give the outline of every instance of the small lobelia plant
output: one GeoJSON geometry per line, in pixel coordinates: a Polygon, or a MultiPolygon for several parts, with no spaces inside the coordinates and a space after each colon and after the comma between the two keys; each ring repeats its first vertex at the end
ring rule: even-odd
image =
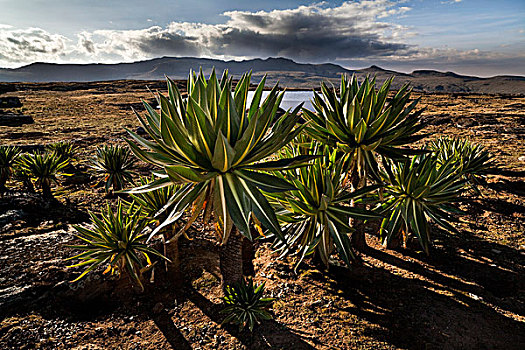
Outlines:
{"type": "Polygon", "coordinates": [[[31,176],[28,172],[27,169],[21,168],[21,164],[26,161],[24,160],[29,157],[29,153],[21,153],[17,158],[16,163],[14,169],[13,177],[22,182],[24,189],[29,192],[34,193],[35,189],[33,184],[31,180],[31,176]]]}
{"type": "Polygon", "coordinates": [[[68,247],[83,251],[67,260],[80,260],[80,262],[68,267],[88,266],[73,282],[77,281],[100,266],[106,266],[104,273],[108,273],[128,276],[131,280],[143,290],[142,274],[152,266],[151,256],[155,256],[166,259],[163,255],[146,244],[147,235],[143,232],[148,222],[142,219],[141,209],[132,205],[128,209],[124,208],[119,199],[115,212],[108,204],[106,210],[102,210],[99,217],[90,211],[91,227],[75,225],[76,235],[84,244],[74,245],[68,247]]]}
{"type": "Polygon", "coordinates": [[[133,166],[134,160],[129,149],[120,145],[110,146],[105,145],[97,148],[95,157],[91,160],[90,165],[95,171],[104,175],[105,188],[105,192],[109,193],[111,188],[115,191],[120,191],[129,183],[133,183],[133,171],[131,170],[133,166]]]}
{"type": "Polygon", "coordinates": [[[225,295],[223,298],[225,308],[220,312],[226,314],[226,317],[222,323],[232,323],[238,325],[241,331],[246,327],[252,332],[254,327],[261,320],[268,320],[272,319],[271,308],[275,298],[264,298],[264,290],[265,284],[256,285],[251,278],[246,281],[243,280],[226,287],[225,295]]]}
{"type": "Polygon", "coordinates": [[[157,174],[162,177],[152,183],[133,189],[129,193],[147,192],[165,186],[176,184],[182,185],[171,200],[176,204],[163,224],[158,227],[154,233],[178,219],[189,207],[193,208],[188,225],[203,211],[204,223],[213,218],[223,247],[221,255],[221,269],[224,286],[242,278],[243,264],[241,256],[243,236],[252,241],[252,223],[260,224],[276,235],[281,237],[281,230],[273,209],[261,191],[275,192],[293,189],[289,182],[265,172],[306,165],[312,156],[304,156],[271,161],[269,157],[282,148],[297,136],[305,126],[297,125],[300,106],[274,120],[283,96],[275,85],[263,102],[262,95],[265,84],[265,77],[259,84],[249,105],[248,92],[250,85],[251,74],[244,74],[232,91],[232,80],[225,71],[220,81],[213,70],[208,80],[201,71],[199,75],[190,72],[187,86],[188,96],[184,98],[174,82],[168,79],[168,98],[159,93],[160,112],[145,103],[147,113],[145,118],[137,114],[139,121],[152,140],[147,140],[130,131],[131,139],[128,143],[137,157],[160,168],[157,174]]]}
{"type": "Polygon", "coordinates": [[[79,148],[73,143],[69,141],[58,141],[60,142],[53,143],[46,146],[46,151],[54,154],[62,161],[68,161],[70,162],[74,161],[79,148]]]}
{"type": "Polygon", "coordinates": [[[441,137],[429,143],[429,148],[434,154],[440,164],[450,161],[455,165],[458,172],[464,176],[468,183],[475,191],[479,193],[478,186],[486,174],[496,166],[493,156],[481,145],[473,143],[468,139],[456,137],[441,137]]]}
{"type": "Polygon", "coordinates": [[[2,145],[0,148],[0,192],[4,192],[6,190],[6,186],[5,186],[7,182],[10,178],[14,171],[17,159],[21,152],[19,148],[12,146],[6,146],[2,145]]]}
{"type": "Polygon", "coordinates": [[[347,171],[348,157],[315,142],[309,144],[291,145],[282,152],[287,156],[297,156],[301,154],[325,154],[320,158],[316,159],[310,168],[299,168],[276,174],[294,185],[296,190],[286,192],[269,194],[276,209],[276,213],[283,226],[284,241],[277,240],[274,247],[284,255],[292,253],[299,256],[297,267],[306,256],[316,253],[324,264],[328,266],[330,256],[335,249],[340,257],[349,267],[352,260],[356,259],[350,241],[349,234],[355,230],[349,226],[349,218],[365,220],[382,217],[374,212],[347,205],[350,200],[357,202],[368,193],[379,188],[381,186],[368,186],[352,192],[349,191],[349,186],[345,186],[348,178],[347,171]]]}
{"type": "MultiPolygon", "coordinates": [[[[133,193],[130,195],[132,202],[123,201],[127,207],[138,206],[142,216],[146,220],[158,226],[165,221],[169,214],[171,209],[175,204],[172,199],[180,186],[176,185],[161,187],[147,192],[133,193]]],[[[176,276],[179,272],[178,239],[180,235],[186,235],[186,230],[189,225],[184,226],[182,229],[176,232],[177,227],[175,222],[167,226],[162,231],[162,235],[164,246],[164,254],[171,262],[166,261],[166,268],[174,270],[173,272],[176,276]]],[[[140,185],[145,186],[155,181],[155,177],[153,176],[150,178],[140,177],[140,185]]],[[[175,277],[180,279],[180,276],[175,277]]]]}
{"type": "Polygon", "coordinates": [[[382,211],[386,216],[381,225],[380,233],[384,244],[389,244],[392,239],[402,235],[405,243],[408,234],[415,234],[424,251],[428,254],[431,240],[430,220],[447,231],[458,232],[449,222],[457,221],[454,215],[462,212],[452,204],[459,201],[466,182],[457,171],[456,165],[451,159],[440,163],[431,154],[417,155],[411,160],[400,162],[385,162],[385,177],[384,198],[380,205],[382,211]]]}
{"type": "Polygon", "coordinates": [[[68,159],[64,161],[54,153],[42,153],[36,152],[31,154],[27,154],[20,157],[17,163],[21,173],[26,176],[35,181],[36,185],[41,188],[43,197],[50,199],[54,198],[51,189],[51,183],[58,183],[58,176],[67,176],[70,175],[62,171],[68,166],[69,162],[68,159]]]}
{"type": "MultiPolygon", "coordinates": [[[[169,202],[180,187],[176,185],[169,185],[171,186],[160,187],[150,191],[129,194],[132,200],[132,203],[124,201],[127,206],[135,205],[139,207],[144,218],[153,222],[159,225],[162,223],[169,213],[169,209],[176,203],[169,202]]],[[[141,186],[145,186],[155,181],[156,179],[154,175],[149,178],[145,177],[140,177],[139,182],[141,186]]]]}

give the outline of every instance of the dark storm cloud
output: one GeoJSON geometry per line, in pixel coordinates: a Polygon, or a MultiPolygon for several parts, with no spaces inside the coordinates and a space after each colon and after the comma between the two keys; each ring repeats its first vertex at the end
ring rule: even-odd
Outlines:
{"type": "Polygon", "coordinates": [[[173,22],[164,28],[157,26],[141,30],[125,31],[96,31],[92,34],[98,38],[99,44],[94,46],[100,51],[106,53],[110,52],[128,58],[149,57],[163,55],[183,56],[198,55],[213,57],[236,58],[278,56],[311,61],[324,61],[342,58],[407,54],[415,49],[393,39],[405,31],[404,27],[379,20],[382,15],[406,12],[408,9],[403,7],[393,9],[394,4],[390,1],[376,0],[377,1],[346,2],[337,7],[329,7],[324,4],[301,6],[295,9],[253,12],[233,11],[224,13],[229,19],[225,24],[211,25],[199,23],[173,22]]]}
{"type": "Polygon", "coordinates": [[[341,57],[360,57],[389,55],[401,52],[405,53],[411,48],[404,44],[380,41],[374,36],[356,36],[340,35],[329,32],[277,34],[263,34],[247,30],[234,29],[216,38],[212,51],[218,55],[249,56],[281,56],[303,60],[318,61],[334,60],[341,57]]]}

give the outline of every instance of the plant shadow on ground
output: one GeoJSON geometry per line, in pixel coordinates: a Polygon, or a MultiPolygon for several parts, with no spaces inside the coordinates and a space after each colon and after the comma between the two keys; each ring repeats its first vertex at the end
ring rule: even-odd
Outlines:
{"type": "MultiPolygon", "coordinates": [[[[196,237],[191,242],[185,241],[181,246],[185,259],[185,264],[183,268],[184,282],[182,289],[172,288],[164,289],[164,293],[155,298],[156,303],[160,302],[167,305],[175,298],[178,305],[188,303],[202,312],[203,316],[235,338],[248,349],[267,349],[282,348],[305,349],[315,349],[302,339],[300,332],[294,331],[274,320],[262,321],[251,334],[248,330],[240,331],[237,326],[223,323],[225,315],[220,312],[223,308],[223,304],[214,302],[201,293],[195,285],[196,279],[206,273],[212,276],[216,281],[220,281],[220,275],[218,269],[218,255],[217,246],[209,240],[196,237]]],[[[159,313],[149,315],[174,349],[191,349],[191,345],[175,324],[169,313],[164,310],[159,313]]]]}
{"type": "Polygon", "coordinates": [[[525,324],[502,314],[507,310],[524,316],[522,302],[506,296],[515,295],[517,291],[523,291],[523,282],[517,271],[504,271],[485,263],[474,262],[469,258],[443,253],[431,259],[424,259],[428,267],[423,267],[413,255],[398,256],[376,249],[371,248],[365,253],[370,257],[393,267],[392,271],[366,263],[349,271],[340,267],[331,267],[329,278],[319,275],[315,283],[326,292],[341,296],[353,305],[341,307],[335,306],[340,312],[352,314],[381,326],[382,330],[371,329],[368,332],[377,339],[402,348],[427,349],[456,348],[488,348],[522,349],[525,342],[525,324]],[[407,270],[402,276],[397,270],[407,270]]]}

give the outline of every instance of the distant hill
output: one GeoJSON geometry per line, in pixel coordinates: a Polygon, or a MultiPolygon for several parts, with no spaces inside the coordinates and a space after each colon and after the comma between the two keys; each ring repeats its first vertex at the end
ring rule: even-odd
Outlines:
{"type": "Polygon", "coordinates": [[[336,84],[340,78],[341,73],[352,74],[362,77],[368,74],[376,76],[379,82],[395,74],[394,88],[408,82],[418,91],[439,92],[445,92],[525,94],[525,77],[517,76],[497,76],[489,78],[483,78],[459,75],[451,72],[441,72],[430,70],[418,70],[409,74],[386,70],[376,66],[358,70],[349,70],[335,64],[305,64],[297,63],[289,59],[281,58],[256,59],[241,61],[227,61],[199,58],[183,58],[165,57],[155,59],[130,63],[108,64],[65,64],[35,63],[15,69],[0,69],[0,82],[79,82],[121,80],[155,80],[164,79],[165,74],[174,79],[185,79],[190,69],[198,70],[201,66],[205,73],[209,73],[214,66],[219,74],[227,68],[231,74],[238,76],[244,72],[252,69],[254,77],[259,78],[268,73],[268,83],[272,84],[279,81],[281,86],[292,88],[311,88],[319,86],[320,81],[330,81],[336,84]]]}

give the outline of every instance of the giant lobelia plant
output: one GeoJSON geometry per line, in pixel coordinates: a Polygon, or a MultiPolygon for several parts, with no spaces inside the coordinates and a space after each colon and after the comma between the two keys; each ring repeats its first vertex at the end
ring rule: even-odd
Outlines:
{"type": "Polygon", "coordinates": [[[127,141],[138,158],[162,168],[156,173],[160,178],[152,183],[133,189],[129,193],[145,192],[173,184],[182,184],[169,202],[174,205],[166,219],[153,233],[157,232],[179,218],[188,207],[193,206],[190,223],[197,218],[197,214],[203,211],[205,223],[213,216],[223,248],[221,254],[221,269],[224,287],[242,279],[243,266],[241,255],[242,237],[253,240],[251,224],[260,224],[281,238],[281,230],[274,211],[261,191],[274,192],[286,191],[294,188],[289,182],[265,172],[292,168],[306,165],[313,156],[300,156],[287,159],[272,160],[268,158],[296,137],[304,127],[298,124],[300,106],[276,119],[276,114],[284,93],[279,93],[277,84],[262,102],[265,77],[259,84],[249,105],[248,101],[251,73],[244,74],[232,91],[232,81],[226,71],[219,81],[214,70],[207,81],[202,72],[198,75],[191,72],[187,84],[187,98],[183,96],[174,82],[168,79],[168,97],[158,94],[159,112],[145,102],[147,113],[145,118],[137,114],[139,121],[152,140],[147,140],[130,131],[131,139],[127,141]]]}
{"type": "Polygon", "coordinates": [[[483,182],[485,175],[496,167],[496,163],[492,155],[482,145],[476,144],[467,139],[456,137],[441,137],[430,142],[429,147],[432,151],[440,164],[446,163],[450,160],[456,167],[457,171],[467,180],[469,185],[477,194],[482,194],[479,190],[478,185],[483,182]]]}
{"type": "MultiPolygon", "coordinates": [[[[347,205],[350,200],[361,201],[366,194],[379,188],[378,185],[364,187],[356,191],[351,192],[346,184],[348,179],[347,172],[348,157],[341,154],[337,149],[333,150],[314,141],[287,147],[282,153],[287,156],[297,156],[303,154],[323,154],[321,158],[316,159],[311,167],[293,169],[276,175],[293,184],[297,188],[291,191],[271,194],[272,202],[277,209],[277,216],[283,224],[284,241],[280,240],[276,241],[275,248],[283,254],[291,254],[299,256],[297,267],[306,256],[316,254],[326,266],[334,249],[339,256],[348,266],[356,257],[352,249],[349,234],[354,231],[349,225],[349,218],[364,220],[382,217],[371,211],[347,205]]],[[[301,141],[307,139],[303,137],[301,141]]]]}
{"type": "Polygon", "coordinates": [[[382,211],[386,216],[382,223],[380,232],[383,242],[386,246],[396,236],[402,235],[405,243],[408,234],[414,234],[419,241],[424,251],[428,254],[431,243],[431,220],[437,225],[448,231],[458,232],[449,222],[457,221],[454,215],[462,212],[453,204],[459,201],[467,180],[462,178],[462,174],[457,172],[457,167],[452,158],[440,160],[429,154],[421,154],[402,162],[385,162],[385,174],[386,184],[384,188],[384,199],[380,205],[382,211]]]}
{"type": "MultiPolygon", "coordinates": [[[[388,97],[393,78],[387,79],[376,92],[375,79],[371,80],[367,77],[360,85],[355,75],[350,79],[343,75],[338,93],[335,88],[331,89],[323,82],[321,86],[321,94],[314,91],[313,107],[314,111],[304,110],[304,118],[310,122],[305,132],[324,144],[337,148],[351,156],[349,171],[352,175],[352,184],[356,189],[365,185],[368,177],[377,182],[381,182],[379,171],[381,158],[401,160],[410,155],[421,153],[422,151],[401,147],[419,140],[427,135],[415,134],[423,128],[419,118],[423,110],[415,110],[419,99],[410,102],[411,90],[405,84],[389,101],[388,97]]],[[[364,231],[358,230],[352,237],[354,246],[361,249],[366,247],[364,231]]]]}

